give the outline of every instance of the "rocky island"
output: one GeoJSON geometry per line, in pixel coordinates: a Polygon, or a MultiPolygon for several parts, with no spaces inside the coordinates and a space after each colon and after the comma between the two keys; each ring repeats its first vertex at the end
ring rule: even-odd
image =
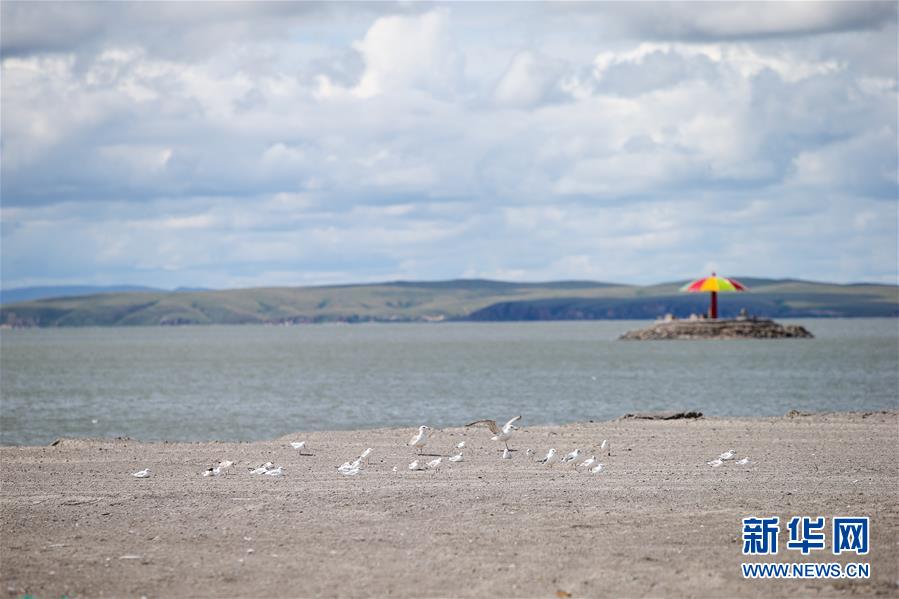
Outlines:
{"type": "Polygon", "coordinates": [[[696,319],[686,320],[668,319],[658,322],[647,328],[625,332],[619,339],[626,340],[673,340],[696,339],[740,339],[744,338],[767,339],[794,338],[812,338],[813,336],[808,330],[799,325],[783,325],[769,319],[757,318],[739,318],[735,319],[696,319]]]}

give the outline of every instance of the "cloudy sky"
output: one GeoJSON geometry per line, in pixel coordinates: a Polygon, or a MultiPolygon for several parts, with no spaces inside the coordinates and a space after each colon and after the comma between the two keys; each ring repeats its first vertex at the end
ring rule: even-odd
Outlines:
{"type": "Polygon", "coordinates": [[[713,269],[732,275],[801,278],[842,282],[897,282],[897,4],[887,3],[325,3],[64,3],[2,2],[2,287],[55,284],[132,284],[218,288],[471,277],[523,280],[583,279],[644,284],[702,275],[713,269]]]}

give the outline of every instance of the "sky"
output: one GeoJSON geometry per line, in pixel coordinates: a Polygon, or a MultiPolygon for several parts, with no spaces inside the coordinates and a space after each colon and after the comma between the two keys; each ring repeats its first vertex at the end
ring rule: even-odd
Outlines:
{"type": "Polygon", "coordinates": [[[899,205],[897,166],[897,4],[893,2],[763,2],[569,3],[15,2],[0,3],[2,57],[0,211],[3,288],[78,284],[224,288],[474,278],[520,281],[587,280],[647,284],[718,274],[841,282],[897,283],[899,205]]]}

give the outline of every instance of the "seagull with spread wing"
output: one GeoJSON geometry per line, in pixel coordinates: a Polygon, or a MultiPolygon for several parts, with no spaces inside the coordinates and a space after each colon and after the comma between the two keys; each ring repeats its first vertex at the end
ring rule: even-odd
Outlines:
{"type": "Polygon", "coordinates": [[[521,419],[521,414],[511,419],[500,429],[495,420],[486,419],[473,422],[466,425],[468,427],[479,425],[485,425],[494,435],[492,438],[493,441],[503,441],[507,450],[509,450],[508,441],[511,437],[514,431],[519,429],[513,424],[521,419]]]}

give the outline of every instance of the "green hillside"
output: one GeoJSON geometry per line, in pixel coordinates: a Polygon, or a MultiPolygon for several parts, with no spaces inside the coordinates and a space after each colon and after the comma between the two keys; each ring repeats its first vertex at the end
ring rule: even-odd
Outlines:
{"type": "MultiPolygon", "coordinates": [[[[708,295],[678,293],[682,281],[652,286],[632,286],[574,281],[547,283],[513,283],[483,280],[458,280],[435,282],[393,282],[380,284],[315,287],[238,289],[221,291],[108,293],[77,297],[42,299],[11,304],[0,307],[0,322],[7,326],[101,326],[211,324],[263,324],[388,321],[602,319],[629,318],[654,318],[670,312],[680,317],[706,310],[708,295]]],[[[841,285],[790,280],[747,279],[751,293],[720,295],[719,308],[722,317],[733,315],[745,307],[754,315],[788,317],[827,316],[899,316],[899,287],[887,285],[841,285]]]]}

